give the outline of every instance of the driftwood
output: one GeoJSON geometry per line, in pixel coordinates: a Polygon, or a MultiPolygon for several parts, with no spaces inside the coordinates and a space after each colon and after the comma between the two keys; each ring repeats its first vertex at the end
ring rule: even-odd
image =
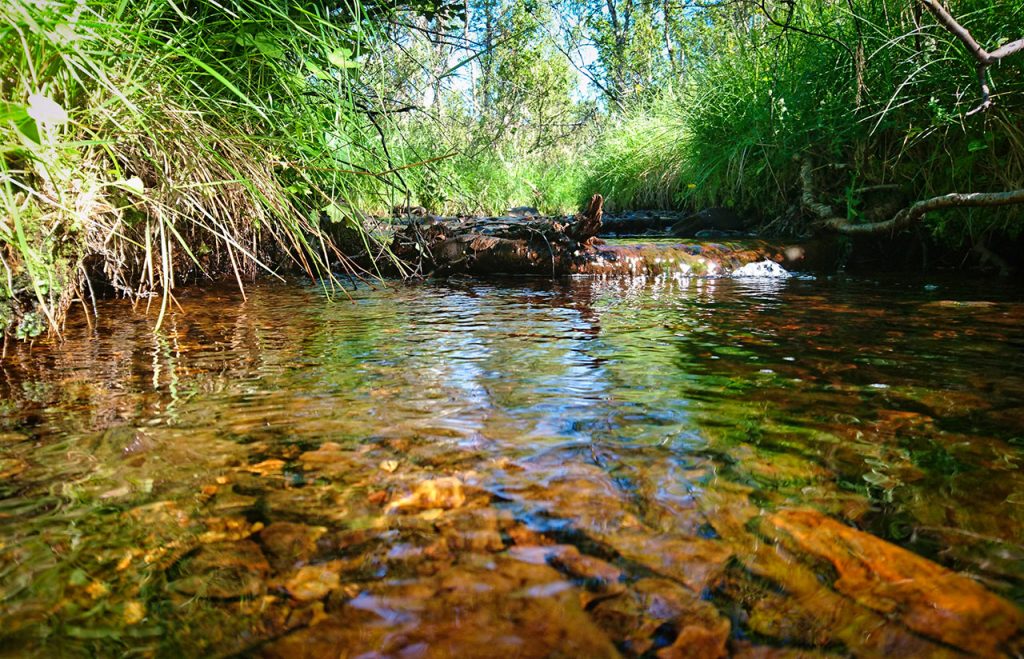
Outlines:
{"type": "Polygon", "coordinates": [[[398,258],[417,267],[422,274],[487,273],[546,273],[556,276],[563,273],[579,251],[593,244],[600,229],[603,210],[603,197],[595,195],[586,211],[574,217],[561,219],[506,216],[493,218],[435,219],[425,223],[413,222],[396,234],[390,249],[398,258]]]}
{"type": "Polygon", "coordinates": [[[398,232],[391,243],[391,251],[421,275],[478,274],[527,274],[557,277],[569,275],[683,277],[725,274],[746,264],[768,259],[789,265],[800,257],[799,250],[761,242],[727,243],[682,243],[670,242],[610,246],[596,236],[602,230],[603,198],[595,194],[587,210],[572,217],[555,218],[511,217],[455,219],[433,219],[425,223],[413,222],[398,232]]]}

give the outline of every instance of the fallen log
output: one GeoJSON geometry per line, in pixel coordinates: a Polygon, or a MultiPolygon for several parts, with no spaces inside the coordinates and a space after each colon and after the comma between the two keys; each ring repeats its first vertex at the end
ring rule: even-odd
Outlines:
{"type": "Polygon", "coordinates": [[[767,260],[790,267],[802,257],[803,251],[798,247],[773,245],[762,241],[707,243],[682,243],[675,241],[639,244],[607,244],[596,236],[602,229],[602,197],[595,195],[586,211],[569,218],[518,218],[512,217],[449,219],[433,218],[425,222],[413,222],[396,233],[390,250],[421,275],[489,274],[526,274],[559,277],[569,275],[595,275],[615,277],[681,277],[726,275],[745,265],[767,260]]]}

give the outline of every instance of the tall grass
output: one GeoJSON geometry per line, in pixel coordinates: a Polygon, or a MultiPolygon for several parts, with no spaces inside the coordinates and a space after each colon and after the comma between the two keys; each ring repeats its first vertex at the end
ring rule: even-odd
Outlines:
{"type": "MultiPolygon", "coordinates": [[[[1024,61],[1008,60],[990,72],[997,90],[997,106],[988,113],[966,116],[981,100],[972,60],[958,41],[925,15],[918,31],[908,4],[881,2],[847,4],[824,1],[799,4],[795,25],[824,36],[785,32],[755,15],[746,24],[738,45],[722,49],[699,64],[685,91],[650,108],[638,109],[609,130],[597,147],[585,192],[605,191],[612,205],[680,207],[731,205],[790,231],[806,231],[810,217],[799,206],[801,160],[811,159],[822,198],[853,221],[871,220],[873,200],[861,197],[859,190],[883,184],[900,203],[954,191],[995,191],[1024,186],[1024,61]],[[858,89],[855,59],[859,42],[864,52],[863,85],[858,89]]],[[[976,36],[991,47],[1018,35],[1024,20],[1024,6],[993,0],[962,0],[952,10],[976,36]]],[[[952,241],[968,241],[987,233],[1020,231],[1019,211],[965,210],[929,218],[931,229],[952,241]]]]}
{"type": "Polygon", "coordinates": [[[382,183],[374,173],[380,164],[355,104],[353,78],[361,45],[366,41],[360,6],[337,7],[329,17],[286,0],[237,0],[233,2],[149,0],[0,0],[0,205],[0,328],[16,322],[15,334],[30,338],[48,325],[57,330],[70,303],[82,301],[95,281],[131,297],[159,295],[161,316],[173,301],[172,289],[180,281],[230,273],[240,284],[259,270],[275,271],[284,263],[296,264],[315,277],[328,277],[332,263],[354,268],[324,235],[321,218],[361,228],[344,200],[372,194],[382,183]]]}
{"type": "Polygon", "coordinates": [[[553,215],[573,213],[577,210],[579,193],[585,174],[585,149],[579,146],[568,145],[563,148],[536,153],[506,147],[479,151],[471,149],[455,152],[451,158],[411,171],[406,177],[413,194],[412,199],[435,213],[456,215],[469,214],[502,214],[512,207],[529,206],[537,208],[541,213],[553,215]]]}

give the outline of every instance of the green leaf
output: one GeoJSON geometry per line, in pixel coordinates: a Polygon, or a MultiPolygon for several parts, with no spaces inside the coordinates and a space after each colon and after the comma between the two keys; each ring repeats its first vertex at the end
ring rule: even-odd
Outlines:
{"type": "Polygon", "coordinates": [[[354,68],[360,68],[361,64],[351,59],[352,51],[347,48],[339,48],[328,54],[328,61],[337,68],[345,69],[354,68]]]}
{"type": "Polygon", "coordinates": [[[69,584],[73,586],[85,586],[89,581],[87,574],[81,569],[75,569],[71,574],[69,578],[69,584]]]}
{"type": "Polygon", "coordinates": [[[26,105],[10,102],[0,102],[0,122],[14,121],[18,122],[22,121],[28,117],[26,105]]]}
{"type": "Polygon", "coordinates": [[[343,209],[336,204],[331,204],[324,207],[323,210],[332,224],[344,224],[348,222],[348,216],[343,209]]]}
{"type": "Polygon", "coordinates": [[[269,58],[276,59],[280,59],[284,57],[284,50],[271,35],[264,33],[260,33],[254,39],[254,44],[261,54],[269,58]]]}
{"type": "Polygon", "coordinates": [[[94,640],[114,638],[120,638],[121,634],[120,630],[114,628],[102,627],[88,627],[69,626],[65,628],[65,633],[69,636],[79,639],[94,640]]]}
{"type": "Polygon", "coordinates": [[[34,143],[39,145],[42,142],[38,126],[35,120],[30,117],[26,114],[22,120],[16,122],[17,131],[34,143]]]}
{"type": "Polygon", "coordinates": [[[988,144],[984,140],[980,139],[974,139],[969,142],[968,149],[969,152],[975,152],[984,150],[988,148],[988,144]]]}
{"type": "Polygon", "coordinates": [[[304,59],[303,63],[307,70],[315,76],[316,78],[327,81],[331,80],[331,77],[320,67],[314,62],[308,59],[304,59]]]}

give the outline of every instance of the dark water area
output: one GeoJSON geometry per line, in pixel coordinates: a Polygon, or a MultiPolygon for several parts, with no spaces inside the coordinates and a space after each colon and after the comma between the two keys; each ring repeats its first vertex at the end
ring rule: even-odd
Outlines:
{"type": "Polygon", "coordinates": [[[79,313],[58,340],[9,347],[0,377],[0,656],[660,656],[896,656],[1019,655],[1024,648],[1024,291],[1006,284],[925,279],[881,281],[819,278],[778,281],[468,281],[363,288],[332,300],[309,283],[257,284],[246,290],[180,290],[159,334],[152,333],[160,302],[104,301],[91,324],[79,313]]]}

